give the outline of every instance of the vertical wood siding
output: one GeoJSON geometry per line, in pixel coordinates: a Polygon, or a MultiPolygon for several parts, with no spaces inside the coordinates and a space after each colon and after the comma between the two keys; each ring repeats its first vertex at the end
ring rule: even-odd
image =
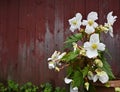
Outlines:
{"type": "Polygon", "coordinates": [[[114,38],[111,38],[111,37],[107,35],[102,38],[107,45],[108,48],[112,57],[112,59],[108,58],[108,61],[112,66],[113,71],[116,76],[120,78],[120,25],[120,0],[0,0],[0,80],[3,80],[12,79],[20,83],[24,83],[25,82],[30,81],[36,84],[39,84],[45,82],[51,82],[56,85],[65,85],[63,79],[65,76],[65,70],[59,72],[59,73],[49,70],[47,64],[47,58],[50,57],[54,50],[58,50],[62,51],[63,43],[66,37],[66,36],[70,34],[68,19],[74,17],[75,13],[80,12],[83,14],[83,18],[86,18],[87,14],[91,11],[97,11],[99,14],[99,18],[98,22],[102,24],[106,21],[106,14],[111,11],[113,11],[114,15],[118,15],[117,21],[114,26],[114,38]]]}

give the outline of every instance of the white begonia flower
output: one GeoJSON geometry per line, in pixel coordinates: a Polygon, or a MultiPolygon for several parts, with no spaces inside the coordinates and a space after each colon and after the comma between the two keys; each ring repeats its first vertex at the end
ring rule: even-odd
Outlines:
{"type": "Polygon", "coordinates": [[[54,69],[56,67],[56,63],[51,61],[52,62],[48,62],[48,68],[50,69],[54,69]]]}
{"type": "Polygon", "coordinates": [[[50,69],[54,69],[58,71],[59,71],[59,68],[56,66],[60,66],[62,64],[59,62],[61,58],[65,55],[66,55],[66,52],[65,52],[61,54],[59,53],[61,52],[56,51],[52,54],[51,58],[47,58],[49,59],[47,60],[51,62],[48,62],[48,68],[50,69]]]}
{"type": "Polygon", "coordinates": [[[113,12],[109,12],[107,16],[107,23],[105,23],[105,25],[108,29],[109,30],[105,30],[105,34],[106,33],[109,31],[110,36],[113,37],[113,27],[112,27],[114,23],[116,20],[117,16],[112,16],[113,12]]]}
{"type": "Polygon", "coordinates": [[[76,29],[80,30],[81,23],[82,15],[80,13],[76,13],[76,16],[71,19],[68,20],[70,25],[70,29],[73,33],[76,29]]]}
{"type": "Polygon", "coordinates": [[[83,20],[82,25],[86,26],[85,31],[87,34],[91,34],[91,33],[95,32],[95,28],[99,25],[95,22],[98,18],[98,16],[97,12],[90,12],[87,17],[87,20],[83,20]]]}
{"type": "Polygon", "coordinates": [[[48,58],[48,61],[53,61],[57,60],[59,55],[60,55],[60,52],[56,51],[52,54],[51,58],[48,58]]]}
{"type": "Polygon", "coordinates": [[[86,51],[86,56],[89,58],[93,58],[97,56],[98,56],[98,50],[103,51],[105,50],[105,45],[102,43],[100,43],[99,38],[99,34],[92,34],[90,37],[90,41],[89,42],[85,42],[84,45],[84,47],[86,51]]]}
{"type": "Polygon", "coordinates": [[[65,76],[64,80],[66,84],[70,84],[70,88],[70,92],[78,92],[78,88],[76,87],[71,87],[73,86],[69,83],[71,83],[73,80],[66,77],[65,76]]]}
{"type": "Polygon", "coordinates": [[[59,53],[61,52],[56,51],[52,54],[51,58],[48,58],[48,61],[55,61],[60,60],[65,54],[66,56],[66,52],[65,52],[61,54],[59,53]]]}
{"type": "Polygon", "coordinates": [[[109,78],[106,72],[104,71],[97,71],[97,74],[94,76],[93,81],[94,82],[95,82],[99,79],[100,82],[103,83],[107,83],[109,79],[109,78]]]}
{"type": "Polygon", "coordinates": [[[70,92],[78,92],[78,87],[72,87],[71,83],[70,85],[70,92]]]}
{"type": "Polygon", "coordinates": [[[72,82],[73,80],[66,77],[65,76],[64,80],[66,84],[68,84],[72,82]]]}

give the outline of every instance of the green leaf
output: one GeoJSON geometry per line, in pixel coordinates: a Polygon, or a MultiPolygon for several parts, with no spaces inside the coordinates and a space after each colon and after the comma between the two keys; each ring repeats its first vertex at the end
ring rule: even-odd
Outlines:
{"type": "Polygon", "coordinates": [[[79,71],[75,71],[73,77],[73,83],[72,81],[73,85],[72,83],[73,87],[77,87],[75,86],[80,87],[82,85],[83,85],[84,80],[83,77],[82,73],[79,71]]]}
{"type": "Polygon", "coordinates": [[[68,39],[64,42],[67,43],[71,43],[76,42],[82,39],[82,34],[80,33],[76,33],[78,34],[75,34],[67,38],[68,39]]]}
{"type": "Polygon", "coordinates": [[[89,86],[89,92],[96,92],[95,86],[91,84],[89,86]]]}
{"type": "Polygon", "coordinates": [[[74,58],[75,60],[76,58],[79,54],[79,52],[77,51],[73,52],[70,52],[63,57],[62,60],[63,61],[70,62],[68,61],[74,62],[74,58]]]}
{"type": "Polygon", "coordinates": [[[65,88],[56,87],[54,92],[66,92],[65,88]]]}
{"type": "Polygon", "coordinates": [[[89,69],[90,68],[86,67],[82,70],[83,78],[88,74],[89,69]]]}
{"type": "Polygon", "coordinates": [[[101,59],[103,63],[103,68],[102,68],[108,75],[110,79],[115,79],[115,76],[113,75],[111,67],[108,62],[107,62],[105,57],[102,57],[101,59]]]}
{"type": "Polygon", "coordinates": [[[73,72],[73,70],[72,66],[69,66],[67,69],[67,74],[68,78],[73,72]]]}

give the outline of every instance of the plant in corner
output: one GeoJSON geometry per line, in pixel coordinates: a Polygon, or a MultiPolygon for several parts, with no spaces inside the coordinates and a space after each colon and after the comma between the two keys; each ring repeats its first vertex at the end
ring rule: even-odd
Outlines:
{"type": "Polygon", "coordinates": [[[106,33],[104,34],[109,33],[112,38],[113,36],[113,25],[116,20],[117,16],[113,16],[112,13],[114,12],[109,12],[107,16],[107,22],[103,24],[99,24],[95,21],[98,20],[98,13],[93,11],[89,13],[86,20],[82,20],[82,16],[81,13],[76,13],[75,17],[72,17],[74,18],[68,20],[70,25],[70,29],[74,34],[68,37],[66,41],[65,42],[69,50],[66,51],[68,52],[64,52],[62,53],[56,50],[50,58],[48,58],[48,65],[49,69],[56,69],[54,70],[59,71],[62,69],[67,69],[67,74],[64,80],[66,84],[70,84],[70,92],[77,92],[82,89],[90,92],[94,92],[95,90],[93,84],[94,83],[98,81],[104,84],[107,84],[109,80],[111,80],[115,78],[113,74],[110,66],[108,63],[106,58],[105,57],[106,47],[105,43],[102,42],[101,38],[101,34],[106,33]]]}

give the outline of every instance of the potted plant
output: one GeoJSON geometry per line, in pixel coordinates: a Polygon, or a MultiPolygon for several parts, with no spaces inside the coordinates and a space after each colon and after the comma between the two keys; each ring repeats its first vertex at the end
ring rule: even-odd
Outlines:
{"type": "Polygon", "coordinates": [[[73,34],[66,39],[65,43],[67,47],[67,51],[62,53],[56,50],[50,58],[48,58],[48,65],[49,69],[54,69],[57,71],[59,71],[64,68],[67,69],[67,74],[64,80],[66,84],[70,84],[70,92],[78,92],[80,89],[80,92],[84,91],[85,90],[91,92],[95,92],[94,85],[98,81],[105,85],[109,83],[109,81],[115,79],[115,77],[112,72],[111,68],[105,57],[106,51],[106,47],[105,43],[102,42],[101,38],[101,34],[106,33],[104,34],[109,33],[112,38],[113,36],[113,25],[116,20],[117,16],[113,16],[112,13],[114,12],[109,12],[107,16],[107,22],[102,25],[97,23],[96,20],[98,20],[98,13],[93,11],[89,13],[86,20],[82,20],[82,16],[81,13],[76,13],[75,17],[72,17],[74,18],[68,20],[70,25],[70,29],[73,34]]]}

